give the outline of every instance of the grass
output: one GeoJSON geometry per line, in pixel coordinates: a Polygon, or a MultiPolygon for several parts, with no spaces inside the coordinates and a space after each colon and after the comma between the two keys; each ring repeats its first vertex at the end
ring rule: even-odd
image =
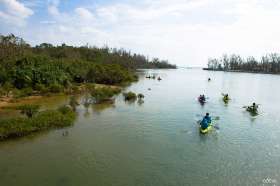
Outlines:
{"type": "Polygon", "coordinates": [[[25,136],[34,132],[45,130],[53,128],[60,128],[70,126],[73,124],[76,117],[76,114],[71,108],[64,106],[56,110],[48,110],[37,113],[35,116],[28,118],[30,117],[20,117],[8,119],[4,119],[0,120],[0,140],[4,140],[9,138],[25,136]]]}
{"type": "Polygon", "coordinates": [[[23,114],[30,118],[32,117],[37,113],[38,113],[40,106],[38,105],[24,104],[26,105],[23,105],[16,107],[16,109],[21,111],[21,114],[23,114]]]}

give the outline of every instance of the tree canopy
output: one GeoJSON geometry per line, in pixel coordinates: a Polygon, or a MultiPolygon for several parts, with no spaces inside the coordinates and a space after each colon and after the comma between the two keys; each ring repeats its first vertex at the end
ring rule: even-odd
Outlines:
{"type": "Polygon", "coordinates": [[[45,87],[53,87],[57,90],[59,86],[67,87],[73,83],[81,83],[88,82],[114,85],[132,81],[136,79],[136,77],[134,73],[135,69],[144,68],[176,68],[176,66],[169,64],[168,61],[156,59],[149,60],[145,55],[133,54],[123,49],[119,49],[104,47],[103,48],[84,46],[76,47],[63,44],[59,46],[54,46],[49,43],[43,43],[33,47],[24,41],[24,40],[11,34],[6,36],[0,34],[0,87],[6,84],[12,85],[18,89],[22,89],[30,87],[33,89],[37,89],[45,87]]]}
{"type": "Polygon", "coordinates": [[[246,58],[246,59],[243,58],[239,55],[233,54],[229,56],[224,54],[221,58],[217,59],[218,58],[210,59],[208,61],[208,69],[219,70],[232,71],[236,71],[257,72],[268,73],[279,74],[280,72],[280,55],[276,53],[271,53],[273,54],[268,54],[264,56],[263,55],[259,61],[255,58],[251,56],[246,58]]]}

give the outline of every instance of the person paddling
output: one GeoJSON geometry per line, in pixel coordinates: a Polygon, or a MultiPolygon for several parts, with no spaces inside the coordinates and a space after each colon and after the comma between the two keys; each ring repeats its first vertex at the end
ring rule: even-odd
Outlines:
{"type": "Polygon", "coordinates": [[[199,98],[200,103],[201,102],[205,102],[206,100],[204,93],[203,95],[200,95],[199,98]]]}
{"type": "Polygon", "coordinates": [[[225,94],[223,98],[223,99],[225,102],[229,100],[229,95],[227,94],[225,94]]]}
{"type": "Polygon", "coordinates": [[[247,109],[252,112],[257,112],[258,106],[255,102],[251,105],[253,106],[248,106],[248,108],[247,109]]]}
{"type": "Polygon", "coordinates": [[[224,97],[224,99],[228,100],[229,99],[229,95],[227,94],[225,94],[224,97]]]}
{"type": "Polygon", "coordinates": [[[200,123],[201,129],[204,130],[208,128],[211,122],[211,118],[209,114],[210,113],[206,113],[206,115],[205,115],[200,123]]]}

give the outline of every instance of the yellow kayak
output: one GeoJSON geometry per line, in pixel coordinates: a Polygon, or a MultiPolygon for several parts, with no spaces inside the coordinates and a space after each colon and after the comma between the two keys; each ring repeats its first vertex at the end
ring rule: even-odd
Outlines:
{"type": "Polygon", "coordinates": [[[224,96],[223,100],[226,104],[227,103],[229,102],[229,98],[225,98],[224,96]]]}
{"type": "Polygon", "coordinates": [[[210,124],[206,129],[202,129],[200,126],[200,132],[203,134],[205,134],[209,132],[212,128],[212,124],[210,124]]]}

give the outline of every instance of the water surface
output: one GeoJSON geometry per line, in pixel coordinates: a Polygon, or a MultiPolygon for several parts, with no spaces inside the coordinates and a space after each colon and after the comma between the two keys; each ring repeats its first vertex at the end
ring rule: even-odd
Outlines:
{"type": "MultiPolygon", "coordinates": [[[[89,185],[106,186],[110,185],[119,186],[144,186],[217,185],[263,185],[263,179],[269,178],[280,184],[280,124],[279,107],[280,103],[279,90],[280,76],[259,74],[215,72],[196,70],[180,69],[176,70],[148,70],[141,73],[139,82],[133,84],[126,89],[145,94],[144,104],[124,102],[122,96],[118,96],[114,105],[100,105],[86,109],[81,105],[78,109],[79,116],[73,127],[65,129],[53,130],[23,138],[0,143],[0,185],[10,186],[25,185],[51,186],[55,185],[66,186],[89,185]],[[213,116],[219,116],[220,120],[216,122],[220,130],[214,130],[206,135],[200,135],[196,121],[207,111],[213,116]],[[254,101],[260,104],[260,115],[253,117],[241,107],[250,104],[254,101]],[[197,103],[197,95],[205,93],[209,98],[204,106],[197,103]],[[164,80],[160,81],[145,79],[144,74],[157,74],[164,80]],[[228,93],[232,99],[227,106],[222,101],[221,93],[228,93]],[[63,136],[62,132],[68,130],[69,136],[63,136]],[[212,81],[208,83],[207,78],[211,77],[212,81]]],[[[56,101],[59,106],[61,101],[56,101]]]]}

